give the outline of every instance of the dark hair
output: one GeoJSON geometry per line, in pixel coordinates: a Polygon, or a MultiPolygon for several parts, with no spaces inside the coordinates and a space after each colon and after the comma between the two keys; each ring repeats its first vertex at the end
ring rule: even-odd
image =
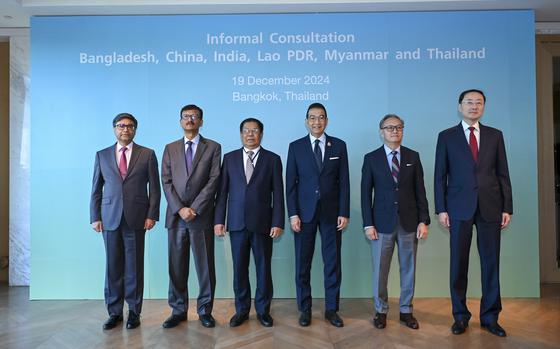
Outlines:
{"type": "Polygon", "coordinates": [[[308,114],[310,110],[316,108],[321,109],[323,110],[325,114],[325,118],[327,118],[327,112],[325,106],[320,103],[312,103],[308,108],[306,114],[306,118],[308,118],[308,114]]]}
{"type": "Polygon", "coordinates": [[[203,117],[203,111],[201,108],[194,104],[189,104],[183,107],[182,108],[180,112],[180,118],[182,117],[182,113],[185,111],[190,110],[196,110],[198,113],[201,120],[203,117]]]}
{"type": "Polygon", "coordinates": [[[379,128],[382,129],[383,125],[386,120],[390,118],[394,118],[398,119],[401,123],[404,128],[404,121],[402,118],[395,114],[386,114],[381,120],[379,124],[379,128]]]}
{"type": "Polygon", "coordinates": [[[260,133],[262,134],[264,130],[264,126],[262,122],[259,120],[255,118],[247,118],[241,122],[240,125],[240,133],[241,131],[242,133],[244,124],[250,122],[255,122],[258,126],[260,133]]]}
{"type": "Polygon", "coordinates": [[[470,90],[466,90],[461,93],[458,100],[459,104],[461,104],[466,94],[471,93],[478,93],[482,95],[484,102],[486,102],[486,98],[484,92],[480,90],[476,89],[468,89],[470,90]]]}
{"type": "Polygon", "coordinates": [[[116,128],[116,124],[123,119],[130,119],[134,124],[134,128],[136,129],[138,125],[138,123],[136,119],[132,114],[128,113],[120,113],[114,118],[112,123],[114,128],[115,126],[116,128]]]}

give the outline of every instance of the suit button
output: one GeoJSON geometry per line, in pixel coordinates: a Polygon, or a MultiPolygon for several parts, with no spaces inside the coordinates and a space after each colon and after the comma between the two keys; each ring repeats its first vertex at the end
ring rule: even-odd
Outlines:
{"type": "Polygon", "coordinates": [[[398,202],[394,202],[395,205],[398,205],[398,202]]]}
{"type": "Polygon", "coordinates": [[[317,194],[320,192],[317,190],[314,192],[317,194]]]}
{"type": "Polygon", "coordinates": [[[399,189],[400,188],[395,188],[395,191],[398,191],[399,189]]]}

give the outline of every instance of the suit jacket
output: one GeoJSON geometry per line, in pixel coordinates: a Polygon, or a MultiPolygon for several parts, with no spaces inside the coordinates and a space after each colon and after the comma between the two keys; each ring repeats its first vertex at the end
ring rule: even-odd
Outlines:
{"type": "Polygon", "coordinates": [[[438,138],[436,152],[434,182],[435,203],[436,213],[447,212],[452,219],[467,220],[473,218],[477,208],[485,221],[501,221],[502,212],[513,214],[512,201],[512,194],[504,141],[502,131],[480,124],[480,143],[477,163],[474,160],[461,124],[440,132],[438,138]]]}
{"type": "Polygon", "coordinates": [[[411,232],[416,230],[419,223],[430,224],[429,212],[423,177],[423,169],[418,152],[402,146],[400,148],[400,168],[398,182],[398,187],[395,183],[388,165],[387,157],[384,147],[379,148],[365,155],[362,169],[361,188],[361,199],[363,223],[364,227],[373,226],[381,233],[392,233],[397,223],[397,217],[405,231],[411,232]]]}
{"type": "Polygon", "coordinates": [[[183,221],[187,228],[202,229],[211,229],[214,216],[214,199],[217,188],[220,171],[221,145],[201,136],[193,161],[191,174],[187,175],[186,168],[184,137],[165,146],[162,162],[162,178],[163,188],[168,205],[166,212],[166,228],[179,228],[182,220],[178,213],[182,207],[191,207],[197,214],[195,218],[188,222],[183,221]]]}
{"type": "Polygon", "coordinates": [[[90,202],[90,223],[97,221],[102,221],[104,230],[115,230],[119,227],[123,214],[129,227],[136,230],[144,229],[145,219],[149,218],[157,221],[159,217],[160,197],[161,197],[157,159],[153,150],[134,143],[130,157],[127,174],[124,181],[120,174],[116,158],[116,144],[111,146],[96,153],[91,197],[90,202]]]}
{"type": "Polygon", "coordinates": [[[291,217],[297,214],[304,223],[310,222],[314,218],[317,202],[321,203],[322,213],[327,220],[336,220],[336,216],[349,217],[349,208],[350,194],[349,173],[347,151],[345,142],[337,138],[326,135],[325,151],[322,169],[319,169],[316,163],[310,139],[307,134],[306,136],[293,142],[289,146],[286,175],[286,190],[288,214],[291,217]]]}
{"type": "Polygon", "coordinates": [[[243,148],[227,153],[224,157],[219,188],[216,201],[215,224],[224,224],[226,216],[226,205],[227,207],[227,230],[234,231],[246,229],[256,233],[269,234],[271,227],[278,227],[283,229],[285,219],[282,168],[280,156],[261,147],[254,171],[249,182],[246,182],[243,159],[243,148]]]}

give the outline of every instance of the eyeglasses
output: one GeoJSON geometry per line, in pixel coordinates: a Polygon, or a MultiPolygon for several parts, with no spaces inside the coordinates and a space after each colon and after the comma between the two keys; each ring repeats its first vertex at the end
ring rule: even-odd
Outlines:
{"type": "Polygon", "coordinates": [[[471,101],[464,101],[461,103],[469,107],[471,107],[475,106],[479,107],[483,106],[483,103],[480,101],[475,101],[477,102],[471,101]]]}
{"type": "Polygon", "coordinates": [[[251,129],[243,128],[242,131],[242,133],[248,135],[248,134],[252,134],[256,135],[260,134],[260,129],[251,129]]]}
{"type": "Polygon", "coordinates": [[[404,127],[403,125],[388,125],[380,128],[389,132],[395,132],[393,131],[402,132],[404,128],[404,127]]]}
{"type": "Polygon", "coordinates": [[[121,131],[126,129],[131,130],[135,130],[135,125],[133,124],[116,124],[115,126],[118,130],[122,130],[121,131]]]}
{"type": "Polygon", "coordinates": [[[307,119],[312,122],[313,122],[317,121],[322,122],[326,120],[326,117],[323,115],[316,116],[312,115],[310,117],[309,115],[307,119]]]}
{"type": "Polygon", "coordinates": [[[198,115],[194,114],[190,115],[183,115],[182,114],[181,119],[185,120],[196,121],[200,119],[200,117],[198,115]]]}

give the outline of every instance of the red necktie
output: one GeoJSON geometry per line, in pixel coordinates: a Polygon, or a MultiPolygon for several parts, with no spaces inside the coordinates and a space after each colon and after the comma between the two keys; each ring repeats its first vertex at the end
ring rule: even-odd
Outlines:
{"type": "Polygon", "coordinates": [[[127,159],[125,154],[128,148],[124,147],[120,149],[121,153],[121,157],[119,163],[119,171],[122,178],[124,180],[126,176],[127,172],[127,159]]]}
{"type": "Polygon", "coordinates": [[[470,128],[469,126],[470,133],[469,140],[469,144],[473,157],[474,161],[477,162],[478,156],[478,147],[477,140],[474,133],[475,128],[471,126],[470,128]]]}

